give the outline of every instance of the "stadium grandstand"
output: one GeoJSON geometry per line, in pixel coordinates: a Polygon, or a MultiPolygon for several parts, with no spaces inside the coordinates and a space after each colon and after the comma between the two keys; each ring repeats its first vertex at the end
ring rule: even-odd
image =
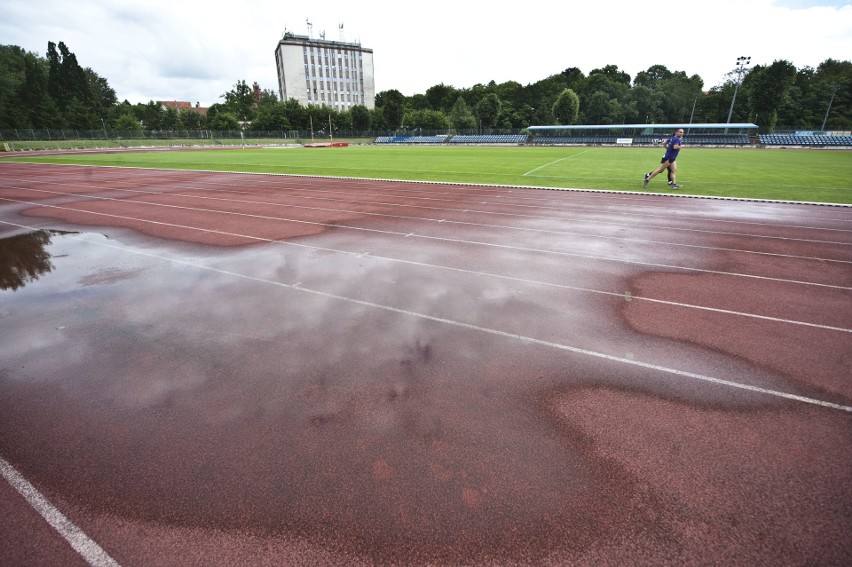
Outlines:
{"type": "Polygon", "coordinates": [[[790,133],[758,134],[758,140],[760,144],[768,146],[790,146],[794,147],[803,146],[844,147],[852,147],[852,134],[845,132],[801,131],[790,133]]]}
{"type": "Polygon", "coordinates": [[[751,123],[699,123],[683,124],[664,124],[569,125],[530,126],[525,133],[511,134],[436,134],[431,136],[413,135],[380,136],[374,139],[374,144],[465,144],[498,145],[502,144],[539,146],[596,145],[650,146],[659,144],[679,128],[685,129],[684,141],[691,146],[734,147],[750,146],[779,147],[852,148],[852,132],[799,131],[787,133],[758,134],[758,125],[751,123]]]}
{"type": "Polygon", "coordinates": [[[417,136],[400,135],[398,136],[379,136],[374,141],[375,144],[391,144],[395,143],[400,144],[440,144],[446,142],[450,135],[417,136]]]}
{"type": "Polygon", "coordinates": [[[448,143],[455,144],[523,144],[528,142],[528,136],[524,134],[511,135],[488,134],[490,135],[455,135],[448,140],[448,143]]]}
{"type": "Polygon", "coordinates": [[[723,146],[744,146],[764,143],[757,135],[758,125],[751,123],[696,123],[692,124],[630,124],[608,125],[564,125],[530,126],[525,133],[511,134],[438,134],[429,136],[400,135],[375,137],[373,144],[467,144],[498,145],[502,144],[543,146],[566,145],[634,145],[638,146],[657,145],[679,128],[685,129],[685,141],[690,145],[723,146]]]}
{"type": "Polygon", "coordinates": [[[529,144],[534,145],[647,145],[657,145],[679,128],[683,128],[685,132],[684,141],[690,145],[735,146],[749,145],[756,138],[758,126],[752,123],[707,123],[675,124],[630,124],[608,125],[571,125],[529,126],[529,144]]]}

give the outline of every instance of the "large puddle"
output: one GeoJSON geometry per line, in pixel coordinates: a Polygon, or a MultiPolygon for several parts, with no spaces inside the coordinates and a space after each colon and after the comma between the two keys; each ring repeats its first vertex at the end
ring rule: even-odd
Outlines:
{"type": "MultiPolygon", "coordinates": [[[[39,232],[5,239],[3,250],[16,249],[12,281],[0,293],[4,453],[28,463],[27,472],[70,500],[135,520],[299,535],[358,554],[439,561],[462,553],[468,557],[537,554],[590,542],[597,523],[595,468],[554,432],[548,418],[536,409],[535,393],[548,365],[529,358],[531,349],[387,310],[357,303],[359,292],[386,285],[389,304],[414,292],[392,266],[374,269],[356,256],[328,260],[327,253],[312,251],[288,255],[273,246],[204,255],[204,249],[137,248],[96,233],[68,234],[39,232]],[[320,288],[322,283],[328,294],[305,293],[300,287],[320,288]],[[338,292],[357,299],[344,302],[333,297],[338,292]],[[556,497],[569,489],[572,499],[556,497]]],[[[448,301],[446,290],[433,287],[428,301],[448,301]]]]}
{"type": "Polygon", "coordinates": [[[150,524],[232,530],[267,537],[301,537],[315,545],[353,556],[400,562],[479,563],[506,560],[530,562],[555,554],[573,555],[620,533],[639,531],[654,516],[649,502],[630,501],[638,479],[598,454],[594,441],[564,413],[574,387],[635,389],[710,401],[726,397],[728,393],[679,380],[644,382],[641,370],[454,324],[447,318],[509,328],[523,319],[531,331],[572,333],[558,340],[599,340],[632,356],[645,340],[618,329],[617,310],[575,294],[576,304],[560,305],[545,293],[529,294],[504,281],[470,286],[463,274],[412,272],[411,266],[348,254],[270,244],[231,250],[154,242],[139,246],[100,234],[40,231],[4,239],[0,316],[0,451],[47,491],[97,513],[150,524]],[[557,412],[552,401],[559,391],[567,394],[557,412]]]}

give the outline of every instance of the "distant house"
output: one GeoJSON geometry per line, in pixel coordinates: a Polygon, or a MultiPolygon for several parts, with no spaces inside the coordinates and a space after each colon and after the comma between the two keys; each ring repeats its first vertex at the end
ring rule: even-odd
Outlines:
{"type": "Polygon", "coordinates": [[[208,107],[200,107],[200,103],[196,102],[194,107],[191,102],[181,101],[157,101],[157,103],[166,108],[172,108],[178,112],[183,111],[194,111],[206,117],[208,111],[208,107]]]}

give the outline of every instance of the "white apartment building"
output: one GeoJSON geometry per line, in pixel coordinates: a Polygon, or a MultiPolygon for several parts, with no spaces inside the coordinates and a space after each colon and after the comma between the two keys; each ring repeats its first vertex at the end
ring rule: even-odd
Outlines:
{"type": "Polygon", "coordinates": [[[279,94],[282,101],[296,99],[303,105],[326,105],[338,111],[348,110],[357,104],[372,109],[375,105],[375,93],[372,49],[363,48],[360,44],[312,38],[285,32],[275,51],[279,86],[279,94]]]}

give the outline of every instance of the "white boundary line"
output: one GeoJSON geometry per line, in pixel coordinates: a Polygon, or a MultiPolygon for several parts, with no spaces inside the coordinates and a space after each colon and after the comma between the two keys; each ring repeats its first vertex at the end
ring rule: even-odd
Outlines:
{"type": "Polygon", "coordinates": [[[194,263],[149,253],[136,251],[109,244],[95,242],[82,238],[70,236],[81,241],[195,268],[302,292],[386,311],[511,339],[526,343],[549,347],[582,355],[657,371],[678,376],[730,387],[852,413],[852,407],[817,399],[717,378],[701,374],[666,367],[554,342],[446,318],[418,312],[304,287],[301,283],[294,285],[231,271],[199,265],[194,263]]]}
{"type": "Polygon", "coordinates": [[[550,166],[557,163],[591,151],[594,148],[589,148],[584,151],[577,153],[555,160],[533,169],[522,174],[522,176],[526,176],[539,170],[550,166]]]}
{"type": "MultiPolygon", "coordinates": [[[[386,235],[412,237],[435,241],[489,247],[517,251],[581,258],[657,268],[714,274],[793,284],[845,290],[852,290],[852,287],[766,276],[665,264],[605,256],[574,253],[570,252],[526,247],[472,240],[464,240],[414,233],[402,233],[395,231],[375,229],[337,223],[327,223],[287,218],[202,208],[109,198],[90,195],[83,195],[92,199],[122,202],[134,204],[209,213],[214,213],[268,220],[272,220],[340,229],[345,229],[386,235]]],[[[127,220],[131,220],[167,226],[204,230],[200,228],[160,222],[147,219],[111,214],[88,210],[0,197],[0,201],[28,204],[44,208],[51,208],[127,220]]],[[[48,193],[56,192],[19,187],[15,188],[48,193]]],[[[254,238],[246,235],[235,235],[248,238],[254,238]]]]}
{"type": "Polygon", "coordinates": [[[248,172],[240,171],[158,168],[134,166],[110,166],[79,164],[65,164],[30,162],[8,161],[0,160],[0,163],[27,164],[40,166],[81,167],[112,169],[126,169],[194,173],[214,173],[305,178],[352,180],[403,183],[474,187],[530,189],[590,193],[599,193],[617,195],[642,195],[675,198],[689,198],[715,200],[798,205],[809,205],[848,208],[852,208],[852,204],[840,203],[781,200],[737,197],[712,196],[684,194],[660,193],[641,191],[625,191],[598,189],[567,188],[540,186],[510,185],[452,182],[440,181],[422,181],[402,179],[349,177],[309,174],[269,173],[248,172]]]}
{"type": "MultiPolygon", "coordinates": [[[[644,228],[659,229],[681,232],[692,232],[718,235],[743,236],[756,238],[850,245],[846,242],[794,238],[717,230],[701,230],[675,226],[651,225],[644,228]]],[[[809,230],[835,232],[852,232],[852,229],[846,229],[793,225],[781,225],[766,223],[739,221],[727,219],[677,215],[676,220],[734,224],[778,228],[790,228],[798,230],[809,230]]],[[[289,174],[254,173],[250,172],[222,172],[226,174],[238,174],[289,178],[331,179],[337,181],[373,181],[368,179],[358,178],[325,177],[289,174]]],[[[498,198],[511,193],[513,189],[527,189],[540,190],[553,188],[464,184],[455,184],[462,189],[508,189],[508,193],[493,195],[498,198]]],[[[398,189],[407,195],[390,194],[390,196],[424,201],[449,202],[450,198],[421,197],[419,192],[398,189]]],[[[673,219],[672,215],[648,214],[606,210],[607,214],[635,217],[642,219],[653,218],[673,219]]],[[[189,180],[194,183],[193,188],[200,186],[206,191],[228,192],[227,185],[203,181],[189,180]],[[217,189],[209,189],[210,185],[217,189]]],[[[478,213],[525,218],[541,218],[536,216],[475,209],[465,209],[478,213]]],[[[529,209],[541,209],[549,211],[563,211],[563,208],[535,204],[512,203],[515,207],[529,209]]],[[[177,170],[142,168],[126,168],[147,171],[170,173],[185,173],[188,177],[197,172],[193,170],[177,170]]],[[[377,180],[399,185],[410,184],[429,184],[454,185],[450,183],[386,180],[377,180]]],[[[320,189],[306,189],[299,187],[286,186],[286,190],[316,193],[337,193],[320,189]]],[[[565,189],[565,191],[590,192],[602,192],[614,197],[624,198],[620,194],[624,192],[565,189]]],[[[585,223],[621,226],[623,224],[613,221],[599,221],[591,219],[582,219],[585,223]]],[[[446,210],[441,208],[390,203],[391,205],[439,210],[446,210]]],[[[488,205],[504,206],[505,202],[482,201],[481,204],[488,205]]],[[[64,185],[65,183],[58,181],[34,181],[38,183],[64,185]]],[[[513,198],[530,201],[538,201],[532,197],[521,197],[512,195],[513,198]]],[[[628,193],[627,197],[637,195],[641,197],[649,195],[659,195],[655,193],[645,194],[628,193]]],[[[98,167],[109,170],[111,166],[80,166],[84,167],[98,167]]],[[[631,205],[632,208],[651,208],[653,207],[631,205]]],[[[347,187],[351,190],[364,190],[360,187],[347,187]]],[[[600,212],[604,209],[590,208],[592,212],[600,212]]],[[[844,219],[829,219],[840,222],[851,222],[844,219]]],[[[812,205],[820,205],[824,203],[802,203],[812,205]]],[[[437,195],[451,195],[451,193],[437,193],[437,195]]],[[[733,199],[737,201],[749,201],[746,199],[733,199]]],[[[32,181],[16,178],[16,181],[32,181]]],[[[319,197],[303,197],[316,200],[319,197]]],[[[785,203],[771,201],[770,204],[785,203]]],[[[272,186],[277,190],[281,186],[272,186]]],[[[86,187],[91,185],[74,185],[86,187]]],[[[120,191],[126,189],[114,188],[120,191]]],[[[455,212],[459,209],[449,209],[455,212]]],[[[254,195],[258,193],[246,193],[254,195]]],[[[212,171],[208,173],[219,173],[212,171]]]]}
{"type": "Polygon", "coordinates": [[[0,473],[48,523],[52,527],[61,535],[63,539],[93,567],[119,567],[118,563],[104,550],[56,508],[28,481],[10,464],[0,456],[0,473]]]}
{"type": "MultiPolygon", "coordinates": [[[[492,278],[519,283],[553,288],[581,293],[587,293],[622,298],[628,297],[627,292],[614,292],[499,274],[473,270],[373,254],[369,252],[356,252],[289,241],[188,226],[142,219],[134,219],[158,225],[237,237],[255,241],[325,252],[355,256],[359,258],[369,256],[373,259],[418,267],[442,270],[488,278],[492,278]]],[[[634,301],[643,301],[689,309],[693,309],[734,316],[750,318],[778,323],[805,326],[830,331],[852,333],[852,328],[848,328],[744,312],[629,294],[629,300],[634,301]]],[[[37,231],[47,229],[0,220],[1,224],[37,231]]],[[[410,232],[404,237],[417,236],[410,232]]]]}
{"type": "MultiPolygon", "coordinates": [[[[126,248],[101,242],[95,242],[79,236],[65,235],[67,237],[87,243],[189,267],[274,286],[359,305],[475,331],[531,344],[553,348],[586,356],[652,370],[680,377],[692,379],[780,398],[852,413],[852,407],[813,398],[736,382],[696,373],[644,362],[554,342],[447,318],[418,312],[304,287],[301,282],[290,284],[208,266],[201,266],[193,262],[126,248]]],[[[251,239],[264,240],[259,238],[246,236],[251,239]]],[[[198,229],[210,232],[219,232],[205,229],[198,229]]]]}
{"type": "MultiPolygon", "coordinates": [[[[508,225],[470,222],[406,215],[302,205],[258,200],[230,199],[213,195],[194,195],[181,192],[147,191],[132,189],[115,188],[114,190],[129,193],[133,196],[158,196],[217,201],[305,210],[350,213],[368,216],[409,220],[420,222],[434,222],[545,234],[577,236],[587,238],[632,242],[644,245],[660,245],[717,251],[838,263],[852,264],[852,261],[836,259],[786,254],[753,250],[707,246],[693,244],[564,230],[550,230],[508,225]]],[[[541,217],[473,209],[457,210],[438,207],[378,201],[347,201],[351,205],[371,205],[455,213],[479,213],[487,215],[537,219],[541,217]]],[[[714,231],[699,231],[694,229],[690,232],[702,232],[716,235],[772,239],[844,246],[852,245],[845,242],[804,239],[714,231]]],[[[69,193],[8,185],[13,188],[73,197],[85,197],[89,199],[123,201],[119,199],[91,194],[69,193]]],[[[241,195],[264,196],[257,193],[228,189],[212,189],[203,187],[204,193],[223,193],[241,195]]],[[[331,197],[310,195],[295,195],[296,199],[337,203],[342,201],[331,197]]],[[[90,185],[52,181],[35,181],[42,184],[84,188],[95,187],[90,185]]],[[[680,230],[684,229],[651,226],[646,228],[666,230],[680,230]]],[[[621,225],[605,222],[583,220],[592,224],[621,225]]],[[[158,203],[148,203],[153,205],[172,206],[158,203]]],[[[823,230],[809,227],[803,228],[813,230],[823,230]]]]}

